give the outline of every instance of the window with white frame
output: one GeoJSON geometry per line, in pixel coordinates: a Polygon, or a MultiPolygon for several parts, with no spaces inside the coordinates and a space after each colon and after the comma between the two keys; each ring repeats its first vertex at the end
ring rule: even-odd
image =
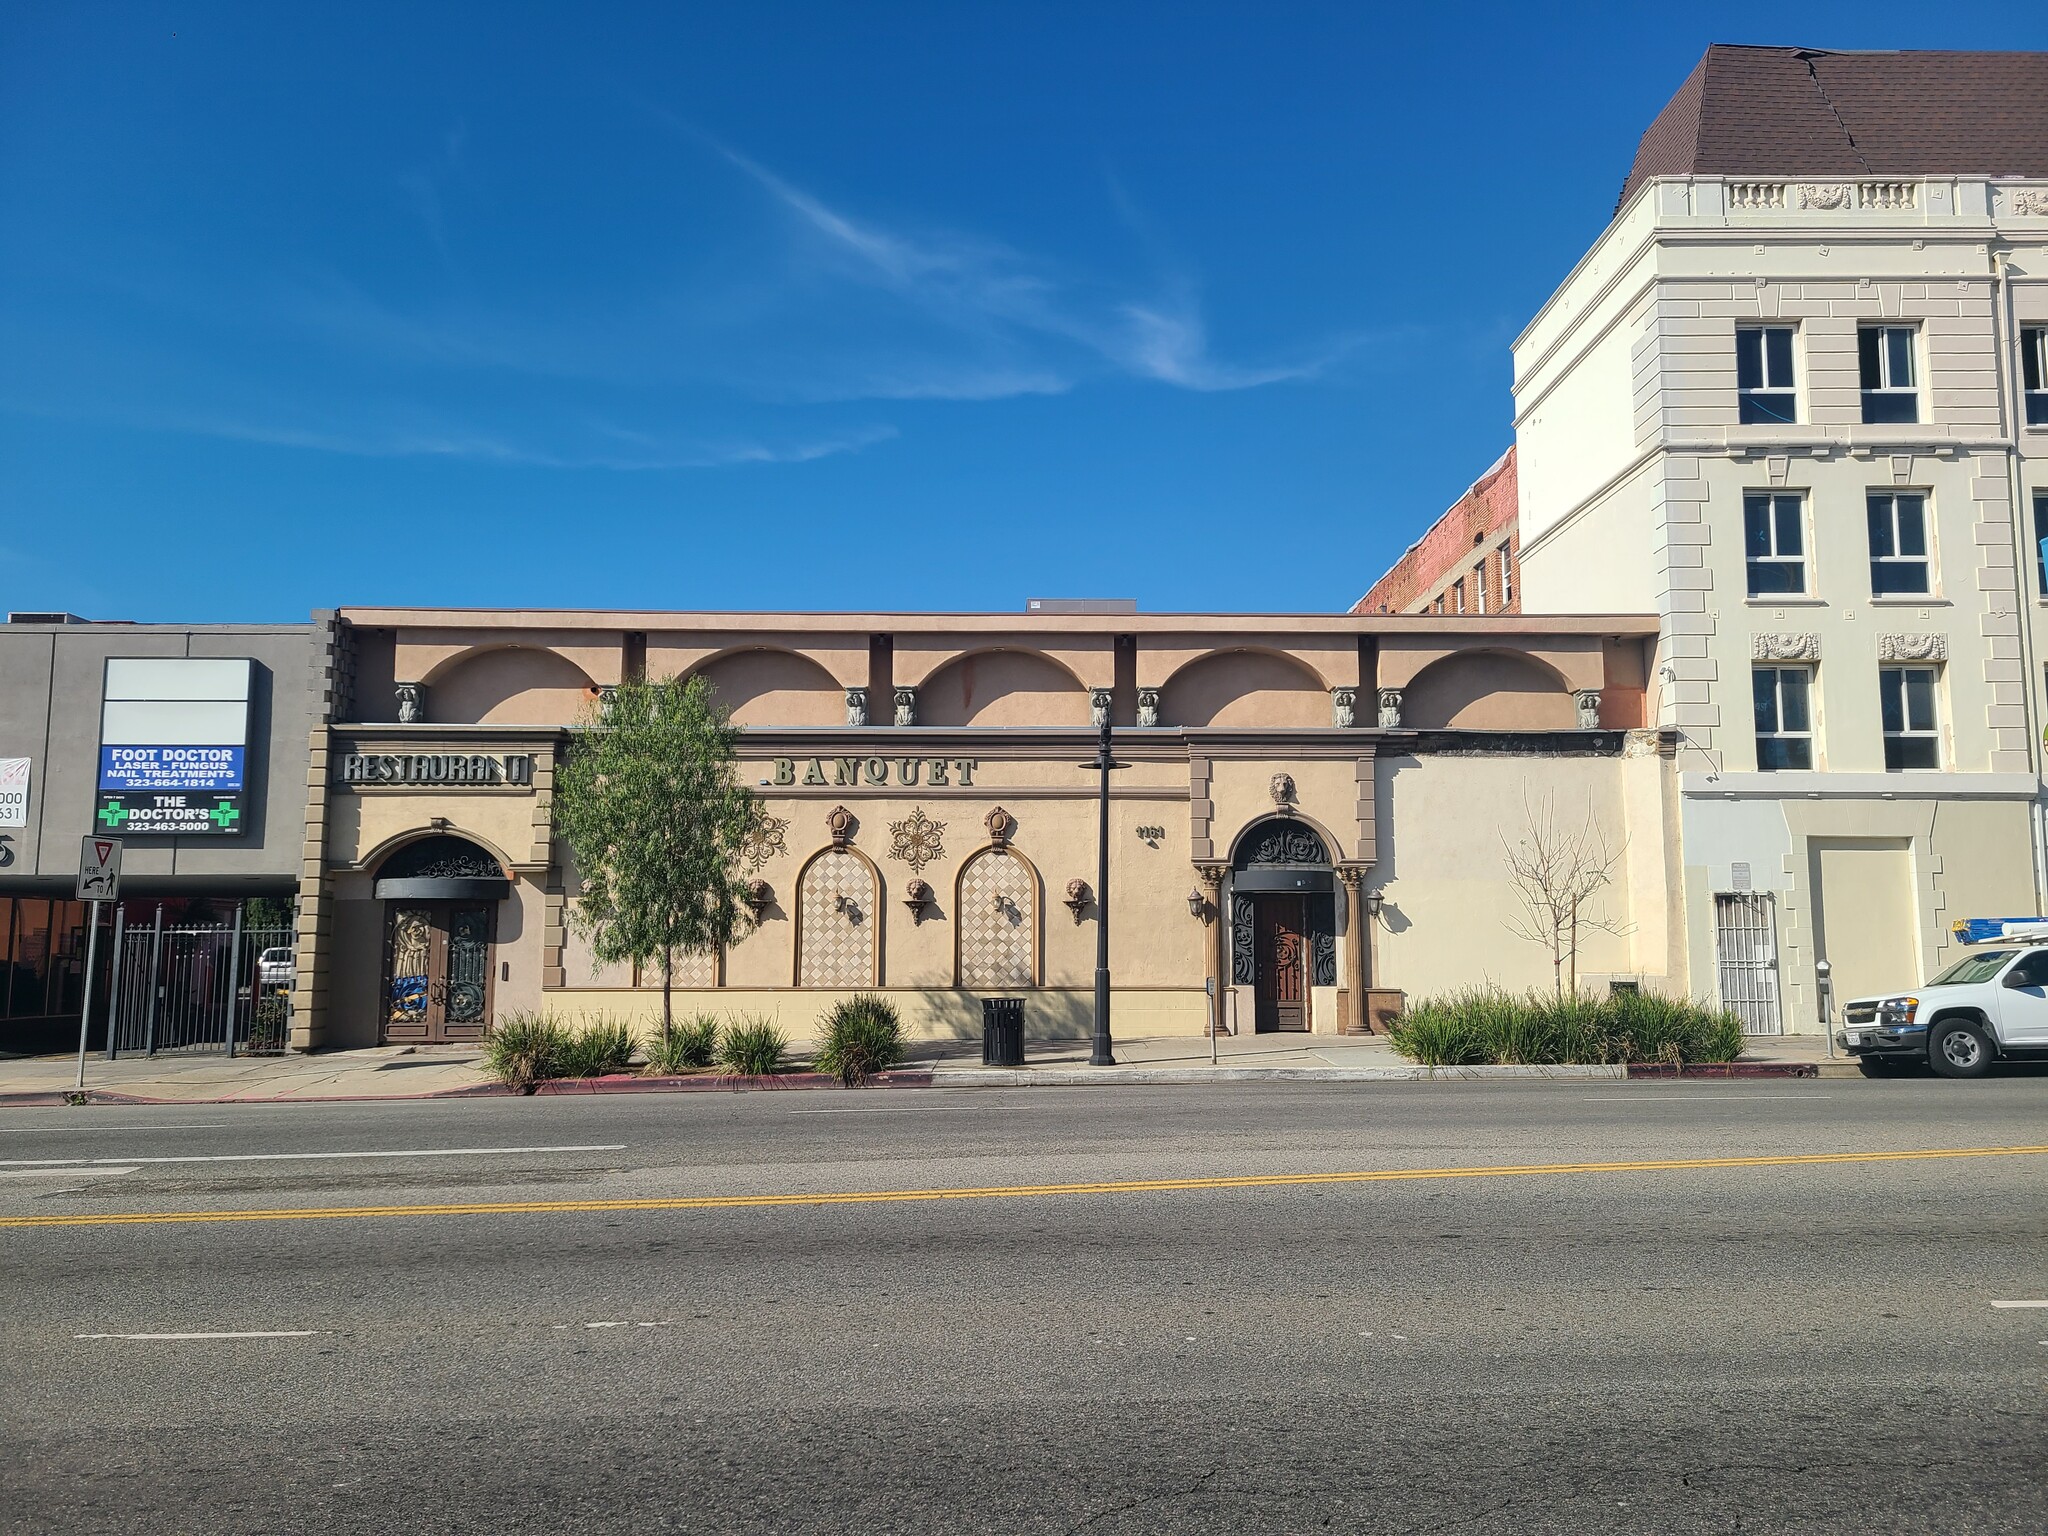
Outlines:
{"type": "Polygon", "coordinates": [[[1452,592],[1454,612],[1458,614],[1466,613],[1466,592],[1464,580],[1460,579],[1453,583],[1452,592]]]}
{"type": "Polygon", "coordinates": [[[1932,592],[1925,493],[1870,492],[1866,498],[1870,554],[1871,586],[1873,598],[1895,595],[1925,595],[1932,592]]]}
{"type": "Polygon", "coordinates": [[[2036,493],[2033,505],[2033,522],[2037,559],[2037,577],[2039,584],[2039,595],[2048,599],[2048,493],[2036,493]]]}
{"type": "Polygon", "coordinates": [[[1748,576],[1748,592],[1751,597],[1805,593],[1807,588],[1804,543],[1804,511],[1802,494],[1753,492],[1744,494],[1745,552],[1748,576]]]}
{"type": "Polygon", "coordinates": [[[1865,423],[1913,423],[1919,421],[1917,381],[1914,356],[1914,326],[1872,325],[1858,328],[1862,418],[1865,423]]]}
{"type": "Polygon", "coordinates": [[[1880,696],[1886,770],[1936,769],[1940,767],[1939,731],[1937,710],[1938,668],[1931,666],[1884,666],[1880,668],[1880,696]]]}
{"type": "Polygon", "coordinates": [[[1474,590],[1477,597],[1477,612],[1482,615],[1488,613],[1488,605],[1486,575],[1486,565],[1483,559],[1479,564],[1474,566],[1471,575],[1474,590]]]}
{"type": "Polygon", "coordinates": [[[1743,424],[1782,422],[1790,423],[1797,420],[1793,362],[1793,328],[1788,326],[1742,327],[1735,331],[1739,420],[1743,424]]]}
{"type": "Polygon", "coordinates": [[[1813,768],[1813,740],[1811,698],[1813,670],[1810,666],[1780,665],[1753,668],[1753,692],[1757,766],[1760,771],[1804,770],[1813,768]]]}
{"type": "Polygon", "coordinates": [[[1514,571],[1513,546],[1511,542],[1500,549],[1500,591],[1503,610],[1511,605],[1514,599],[1514,571]]]}
{"type": "Polygon", "coordinates": [[[2028,425],[2048,425],[2048,326],[2032,326],[2021,330],[2022,376],[2024,400],[2024,419],[2028,425]]]}

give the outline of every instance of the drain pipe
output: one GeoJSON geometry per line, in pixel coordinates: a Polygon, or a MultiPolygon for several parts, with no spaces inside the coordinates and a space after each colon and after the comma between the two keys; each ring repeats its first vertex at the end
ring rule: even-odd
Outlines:
{"type": "Polygon", "coordinates": [[[2036,884],[2036,910],[2048,915],[2048,832],[2041,789],[2044,740],[2040,701],[2044,678],[2037,653],[2034,620],[2040,598],[2048,598],[2048,592],[2034,593],[2030,570],[2038,572],[2042,556],[2037,544],[2031,551],[2026,533],[2033,512],[2027,501],[2019,445],[2024,408],[2019,395],[2019,373],[2012,363],[2018,335],[2012,290],[2009,248],[1990,252],[1994,295],[1993,314],[1995,359],[2015,545],[2015,603],[2023,677],[2023,713],[2027,723],[2029,769],[2038,785],[2030,803],[2029,827],[2036,884]]]}

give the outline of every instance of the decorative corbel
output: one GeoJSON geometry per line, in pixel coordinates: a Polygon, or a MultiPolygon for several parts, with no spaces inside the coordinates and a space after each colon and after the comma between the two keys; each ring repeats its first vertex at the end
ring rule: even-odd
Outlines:
{"type": "Polygon", "coordinates": [[[1086,879],[1074,878],[1067,883],[1064,904],[1072,914],[1074,923],[1078,926],[1083,920],[1084,914],[1091,900],[1091,891],[1086,879]]]}
{"type": "Polygon", "coordinates": [[[907,727],[916,725],[917,701],[917,691],[915,687],[899,686],[893,690],[894,711],[893,722],[896,727],[907,727]]]}
{"type": "Polygon", "coordinates": [[[395,684],[395,691],[398,722],[402,724],[416,724],[424,722],[426,684],[415,682],[395,684]]]}
{"type": "Polygon", "coordinates": [[[1141,727],[1156,727],[1159,723],[1160,688],[1139,688],[1137,695],[1137,724],[1141,727]]]}
{"type": "Polygon", "coordinates": [[[1110,723],[1110,714],[1112,706],[1112,690],[1099,688],[1090,689],[1091,725],[1097,730],[1110,723]]]}

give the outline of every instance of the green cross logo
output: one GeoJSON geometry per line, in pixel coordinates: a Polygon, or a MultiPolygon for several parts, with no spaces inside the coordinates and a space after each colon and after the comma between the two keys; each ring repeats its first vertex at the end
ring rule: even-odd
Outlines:
{"type": "Polygon", "coordinates": [[[223,830],[229,830],[241,814],[238,808],[230,804],[223,803],[218,805],[208,812],[208,816],[223,830]]]}
{"type": "Polygon", "coordinates": [[[98,812],[98,819],[102,820],[111,829],[118,829],[129,814],[126,808],[116,802],[110,802],[98,812]]]}

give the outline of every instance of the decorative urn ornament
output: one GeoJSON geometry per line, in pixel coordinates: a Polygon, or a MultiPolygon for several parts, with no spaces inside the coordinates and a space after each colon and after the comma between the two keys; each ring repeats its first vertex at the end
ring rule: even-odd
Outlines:
{"type": "Polygon", "coordinates": [[[745,900],[757,923],[765,910],[773,902],[773,890],[769,882],[761,878],[754,878],[747,881],[745,889],[745,900]]]}
{"type": "Polygon", "coordinates": [[[930,885],[921,878],[914,878],[905,885],[903,901],[915,920],[921,919],[923,911],[933,900],[934,894],[930,885]]]}
{"type": "Polygon", "coordinates": [[[1091,899],[1091,892],[1088,884],[1084,879],[1074,878],[1067,883],[1064,904],[1071,912],[1076,925],[1082,922],[1085,911],[1091,899]]]}

